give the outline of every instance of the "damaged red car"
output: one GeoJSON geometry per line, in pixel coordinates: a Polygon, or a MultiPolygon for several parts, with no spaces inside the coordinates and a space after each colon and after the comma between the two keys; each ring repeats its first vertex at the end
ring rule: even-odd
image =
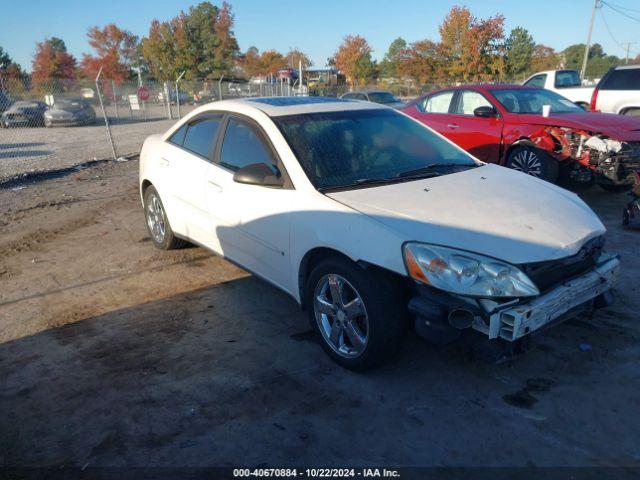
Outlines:
{"type": "Polygon", "coordinates": [[[590,112],[586,112],[569,100],[549,90],[513,85],[467,85],[436,91],[412,101],[402,111],[437,131],[481,160],[513,168],[554,183],[561,178],[577,183],[596,183],[610,191],[627,190],[633,185],[635,172],[640,169],[640,118],[590,112]]]}

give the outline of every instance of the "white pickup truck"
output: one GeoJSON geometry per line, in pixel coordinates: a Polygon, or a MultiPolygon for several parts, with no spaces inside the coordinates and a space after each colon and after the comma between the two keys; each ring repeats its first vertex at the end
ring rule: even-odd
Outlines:
{"type": "Polygon", "coordinates": [[[525,86],[544,88],[555,92],[563,96],[587,110],[589,107],[594,87],[583,87],[581,82],[579,73],[574,70],[552,70],[548,71],[539,72],[529,77],[523,84],[525,86]]]}

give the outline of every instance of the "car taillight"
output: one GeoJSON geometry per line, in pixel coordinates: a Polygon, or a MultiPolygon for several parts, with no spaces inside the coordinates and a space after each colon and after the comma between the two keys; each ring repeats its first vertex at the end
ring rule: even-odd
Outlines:
{"type": "Polygon", "coordinates": [[[590,111],[594,112],[598,111],[596,108],[596,107],[598,92],[599,91],[597,87],[593,90],[590,103],[590,111]]]}

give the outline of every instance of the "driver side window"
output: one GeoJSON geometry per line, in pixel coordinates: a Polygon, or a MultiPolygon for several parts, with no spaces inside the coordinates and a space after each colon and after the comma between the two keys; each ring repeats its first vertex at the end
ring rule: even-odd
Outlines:
{"type": "Polygon", "coordinates": [[[266,164],[276,172],[276,161],[270,149],[265,143],[260,134],[250,125],[236,118],[230,118],[229,122],[227,126],[220,156],[220,165],[234,171],[249,165],[258,163],[262,163],[266,164]]]}

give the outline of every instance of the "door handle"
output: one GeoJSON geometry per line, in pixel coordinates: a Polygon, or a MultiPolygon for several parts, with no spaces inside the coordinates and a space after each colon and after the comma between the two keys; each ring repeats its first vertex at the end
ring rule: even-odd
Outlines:
{"type": "Polygon", "coordinates": [[[166,158],[161,157],[159,164],[164,167],[169,166],[170,164],[169,160],[165,159],[166,158]]]}
{"type": "Polygon", "coordinates": [[[213,190],[217,193],[219,193],[223,191],[223,188],[212,180],[208,180],[208,183],[212,189],[213,190]]]}
{"type": "Polygon", "coordinates": [[[459,125],[455,124],[448,124],[447,127],[453,129],[459,128],[459,125]]]}

